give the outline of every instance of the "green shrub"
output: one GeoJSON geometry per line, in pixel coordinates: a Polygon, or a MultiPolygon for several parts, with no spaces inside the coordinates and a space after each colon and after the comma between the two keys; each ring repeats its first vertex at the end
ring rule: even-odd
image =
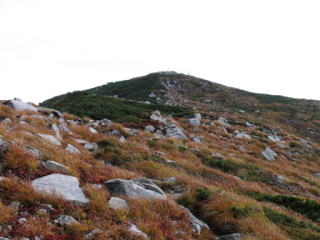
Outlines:
{"type": "Polygon", "coordinates": [[[299,240],[316,240],[320,239],[320,227],[313,224],[301,221],[298,220],[293,217],[277,212],[269,208],[265,207],[263,209],[266,217],[275,224],[287,232],[287,233],[292,239],[299,240]]]}
{"type": "Polygon", "coordinates": [[[314,221],[320,222],[320,205],[318,202],[311,200],[307,199],[303,199],[296,197],[292,196],[280,195],[271,195],[260,193],[255,192],[253,193],[249,193],[248,195],[255,199],[259,201],[266,201],[274,203],[285,207],[299,213],[304,215],[314,221]]]}
{"type": "Polygon", "coordinates": [[[196,200],[203,201],[207,200],[212,197],[212,193],[209,189],[202,187],[204,188],[198,188],[196,189],[197,193],[196,198],[198,199],[196,200]]]}

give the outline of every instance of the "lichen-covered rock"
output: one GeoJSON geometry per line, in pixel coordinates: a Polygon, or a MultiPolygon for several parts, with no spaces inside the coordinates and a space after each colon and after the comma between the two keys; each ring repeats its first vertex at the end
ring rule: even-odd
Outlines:
{"type": "Polygon", "coordinates": [[[32,186],[36,191],[51,194],[56,194],[60,196],[67,201],[77,204],[85,204],[89,201],[85,196],[82,190],[79,185],[79,182],[77,178],[72,176],[68,176],[60,174],[52,174],[47,176],[36,179],[32,181],[32,186]]]}
{"type": "Polygon", "coordinates": [[[112,194],[123,195],[124,195],[130,198],[134,198],[155,199],[166,199],[166,196],[164,192],[156,185],[150,180],[146,179],[137,179],[129,180],[117,179],[114,179],[107,181],[104,184],[112,194]]]}

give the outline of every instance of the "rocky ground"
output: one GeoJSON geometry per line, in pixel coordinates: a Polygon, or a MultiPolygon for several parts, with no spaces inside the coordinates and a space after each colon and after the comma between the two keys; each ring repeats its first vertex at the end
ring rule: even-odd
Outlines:
{"type": "MultiPolygon", "coordinates": [[[[17,99],[0,102],[0,240],[11,239],[52,239],[56,240],[69,239],[210,239],[230,240],[247,239],[320,239],[320,194],[319,145],[315,142],[290,132],[284,126],[261,123],[247,116],[245,111],[234,114],[201,112],[187,118],[178,118],[165,115],[158,111],[152,112],[143,122],[120,124],[107,119],[93,120],[86,117],[80,118],[70,114],[38,106],[17,99]]],[[[170,83],[166,83],[166,87],[171,87],[170,83]]]]}

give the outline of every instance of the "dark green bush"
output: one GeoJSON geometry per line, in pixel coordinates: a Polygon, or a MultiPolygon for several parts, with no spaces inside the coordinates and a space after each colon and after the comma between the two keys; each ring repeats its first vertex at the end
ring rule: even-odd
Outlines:
{"type": "Polygon", "coordinates": [[[312,200],[306,199],[302,199],[294,196],[278,195],[271,195],[260,193],[254,192],[256,193],[249,193],[248,195],[255,199],[259,201],[266,201],[274,203],[285,207],[299,213],[304,215],[314,221],[320,222],[320,204],[317,202],[312,200]]]}
{"type": "Polygon", "coordinates": [[[205,188],[198,188],[196,189],[197,193],[196,196],[197,200],[202,201],[208,200],[208,199],[212,197],[212,193],[209,189],[205,188]]]}

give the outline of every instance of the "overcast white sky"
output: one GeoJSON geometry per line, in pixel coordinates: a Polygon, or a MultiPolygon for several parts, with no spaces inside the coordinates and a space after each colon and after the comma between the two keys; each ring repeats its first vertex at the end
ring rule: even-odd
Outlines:
{"type": "Polygon", "coordinates": [[[49,0],[0,0],[0,99],[18,97],[28,101],[38,102],[69,91],[85,89],[103,84],[109,81],[123,80],[161,70],[172,70],[190,74],[223,84],[251,91],[285,95],[294,97],[320,99],[319,91],[320,79],[320,0],[313,0],[218,0],[49,0]]]}

